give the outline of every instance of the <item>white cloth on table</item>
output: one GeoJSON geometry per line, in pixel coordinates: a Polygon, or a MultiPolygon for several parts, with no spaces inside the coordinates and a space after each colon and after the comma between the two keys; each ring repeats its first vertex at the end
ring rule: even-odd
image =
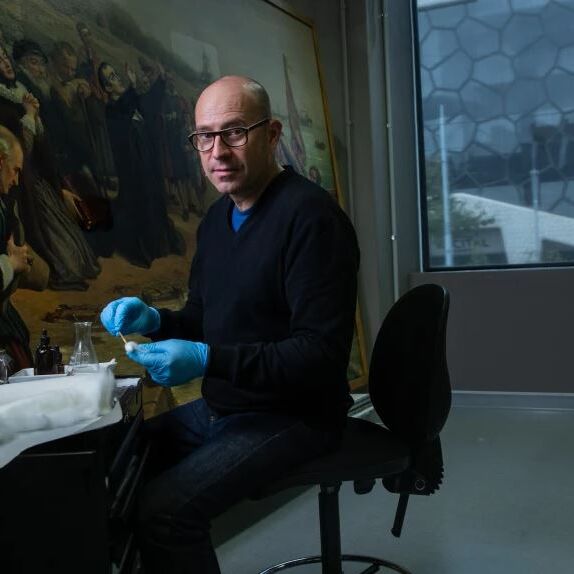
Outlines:
{"type": "MultiPolygon", "coordinates": [[[[107,377],[103,382],[103,386],[100,387],[101,394],[95,393],[97,401],[100,405],[99,411],[103,413],[67,426],[60,426],[56,428],[44,428],[40,430],[22,431],[14,435],[12,439],[5,442],[0,442],[0,469],[28,448],[74,434],[93,430],[117,423],[121,420],[123,415],[120,402],[116,401],[110,411],[107,399],[110,382],[112,386],[121,387],[137,386],[139,378],[120,379],[114,382],[107,377]],[[101,400],[97,399],[98,395],[101,400]]],[[[90,375],[73,375],[67,378],[69,383],[75,379],[78,385],[84,384],[90,375]]],[[[39,380],[34,384],[42,384],[49,381],[45,380],[39,380]]],[[[89,409],[83,408],[83,414],[89,414],[89,409]]],[[[109,363],[100,363],[100,367],[110,365],[109,363]]],[[[24,383],[10,383],[15,387],[24,383]]],[[[74,419],[79,416],[79,412],[74,415],[74,419]]],[[[1,385],[0,389],[9,385],[1,385]]],[[[1,397],[0,404],[4,404],[1,397]]],[[[5,393],[7,399],[9,393],[5,393]]]]}
{"type": "Polygon", "coordinates": [[[67,427],[85,421],[90,421],[111,411],[115,378],[110,369],[102,369],[95,373],[56,377],[46,380],[28,381],[0,386],[0,444],[10,441],[19,433],[67,427]]]}

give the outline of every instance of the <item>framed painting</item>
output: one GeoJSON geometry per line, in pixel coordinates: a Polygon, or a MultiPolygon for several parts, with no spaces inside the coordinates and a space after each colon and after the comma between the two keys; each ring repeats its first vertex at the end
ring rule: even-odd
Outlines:
{"type": "MultiPolygon", "coordinates": [[[[91,0],[3,0],[0,10],[0,124],[17,131],[26,143],[23,171],[16,199],[21,226],[35,255],[49,266],[49,279],[44,284],[22,285],[4,301],[28,328],[34,348],[43,328],[68,358],[74,342],[73,321],[93,321],[93,338],[100,360],[118,359],[118,374],[135,373],[134,364],[125,358],[121,341],[108,335],[98,322],[100,309],[112,299],[133,294],[158,307],[179,308],[185,301],[188,269],[195,249],[195,232],[203,214],[217,195],[202,174],[196,153],[186,138],[193,127],[194,102],[204,87],[222,74],[253,76],[269,90],[274,114],[284,126],[277,159],[322,185],[336,201],[342,202],[312,23],[292,13],[284,4],[263,0],[91,0]]],[[[348,374],[352,389],[365,383],[366,365],[359,312],[348,374]]],[[[199,393],[197,381],[170,391],[169,404],[183,403],[199,393]]]]}

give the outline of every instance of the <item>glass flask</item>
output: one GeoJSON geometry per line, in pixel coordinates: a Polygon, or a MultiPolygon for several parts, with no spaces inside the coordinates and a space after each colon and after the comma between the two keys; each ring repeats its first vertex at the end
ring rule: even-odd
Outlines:
{"type": "Polygon", "coordinates": [[[91,337],[91,330],[92,322],[74,322],[75,332],[75,345],[69,361],[69,364],[72,369],[72,374],[77,373],[87,373],[99,371],[99,364],[93,343],[91,337]]]}
{"type": "Polygon", "coordinates": [[[9,383],[9,377],[12,373],[13,363],[12,359],[5,349],[0,347],[0,385],[9,383]]]}

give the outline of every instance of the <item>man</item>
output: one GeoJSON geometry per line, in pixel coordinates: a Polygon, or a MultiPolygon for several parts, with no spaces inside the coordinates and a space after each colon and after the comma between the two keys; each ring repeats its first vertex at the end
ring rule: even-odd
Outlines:
{"type": "Polygon", "coordinates": [[[2,286],[4,291],[12,281],[14,276],[28,270],[30,265],[28,246],[18,246],[14,243],[13,230],[10,225],[10,218],[14,216],[8,212],[6,196],[12,188],[18,184],[23,165],[23,152],[20,144],[14,134],[4,127],[0,125],[0,224],[2,232],[0,236],[2,251],[0,258],[0,267],[2,271],[2,286]]]}
{"type": "MultiPolygon", "coordinates": [[[[25,38],[14,42],[12,49],[12,56],[15,63],[16,79],[30,95],[36,99],[39,105],[36,115],[36,123],[41,122],[42,126],[39,130],[41,134],[41,139],[34,142],[32,160],[40,173],[55,189],[61,189],[61,183],[58,171],[58,159],[56,153],[57,148],[52,140],[52,134],[60,131],[59,120],[55,112],[51,97],[51,86],[47,67],[48,59],[39,44],[34,41],[25,38]]],[[[62,192],[65,196],[70,192],[64,188],[62,192]]]]}
{"type": "MultiPolygon", "coordinates": [[[[0,98],[5,101],[8,107],[20,107],[21,114],[20,122],[31,135],[30,139],[36,135],[39,131],[43,131],[43,126],[40,126],[38,118],[39,102],[26,88],[16,80],[16,73],[6,49],[0,39],[0,98]]],[[[9,122],[2,113],[0,119],[5,123],[9,122]]]]}
{"type": "Polygon", "coordinates": [[[48,76],[47,64],[48,62],[47,57],[38,43],[27,39],[22,39],[15,42],[12,48],[12,55],[17,67],[17,73],[16,77],[39,102],[42,112],[43,122],[50,126],[54,122],[46,122],[47,114],[47,110],[50,106],[51,95],[50,94],[51,87],[48,76]]]}
{"type": "MultiPolygon", "coordinates": [[[[10,301],[10,296],[16,289],[20,282],[25,285],[31,275],[34,262],[34,253],[23,241],[23,236],[14,201],[8,194],[13,187],[18,185],[24,159],[22,147],[15,135],[4,126],[0,126],[0,346],[5,348],[13,361],[15,371],[33,365],[29,344],[29,331],[10,301]]],[[[44,278],[38,288],[44,288],[47,281],[47,268],[44,262],[36,261],[35,265],[43,267],[41,274],[44,278]]]]}
{"type": "Polygon", "coordinates": [[[208,86],[199,97],[195,111],[196,130],[190,138],[200,155],[204,172],[222,197],[211,206],[198,231],[198,244],[190,274],[188,300],[182,311],[157,310],[132,297],[111,302],[102,312],[102,323],[113,334],[135,332],[146,334],[158,342],[141,345],[127,356],[144,366],[155,381],[168,387],[203,375],[202,398],[148,421],[148,428],[161,443],[161,457],[153,471],[158,472],[145,488],[140,502],[139,541],[146,573],[216,573],[220,571],[209,536],[209,520],[295,466],[336,448],[351,400],[345,375],[353,333],[359,252],[351,222],[323,189],[275,162],[275,150],[281,134],[281,123],[271,117],[268,95],[259,83],[244,77],[227,76],[208,86]]]}
{"type": "Polygon", "coordinates": [[[55,188],[59,186],[57,147],[54,142],[53,134],[58,134],[61,129],[60,122],[53,104],[51,94],[52,89],[48,69],[48,58],[38,43],[26,38],[14,42],[12,49],[12,56],[16,66],[16,78],[24,87],[39,103],[39,111],[43,128],[43,133],[42,137],[44,141],[40,151],[43,175],[55,188]]]}

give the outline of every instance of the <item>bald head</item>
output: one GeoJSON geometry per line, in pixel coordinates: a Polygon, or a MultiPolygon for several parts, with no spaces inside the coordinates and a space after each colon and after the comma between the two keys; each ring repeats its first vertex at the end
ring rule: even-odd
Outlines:
{"type": "Polygon", "coordinates": [[[0,193],[4,194],[8,192],[13,186],[18,184],[20,174],[23,164],[23,154],[22,147],[18,138],[9,130],[3,126],[0,126],[0,193]]]}
{"type": "Polygon", "coordinates": [[[223,90],[227,93],[234,93],[242,96],[246,103],[259,117],[271,117],[271,107],[269,95],[263,86],[257,81],[245,76],[235,76],[231,75],[222,77],[206,87],[200,95],[197,103],[199,104],[202,99],[210,99],[214,93],[223,90]]]}
{"type": "Polygon", "coordinates": [[[199,152],[203,169],[210,181],[220,193],[229,195],[240,210],[247,209],[254,203],[269,183],[281,170],[275,158],[275,152],[281,133],[282,126],[278,120],[271,117],[269,97],[262,85],[250,78],[239,76],[225,76],[206,87],[198,99],[195,109],[195,130],[212,138],[213,146],[199,152]],[[240,137],[237,145],[233,140],[239,130],[240,137]]]}
{"type": "Polygon", "coordinates": [[[11,155],[13,151],[16,146],[20,147],[21,146],[20,142],[13,132],[0,124],[0,158],[5,158],[11,155]]]}

